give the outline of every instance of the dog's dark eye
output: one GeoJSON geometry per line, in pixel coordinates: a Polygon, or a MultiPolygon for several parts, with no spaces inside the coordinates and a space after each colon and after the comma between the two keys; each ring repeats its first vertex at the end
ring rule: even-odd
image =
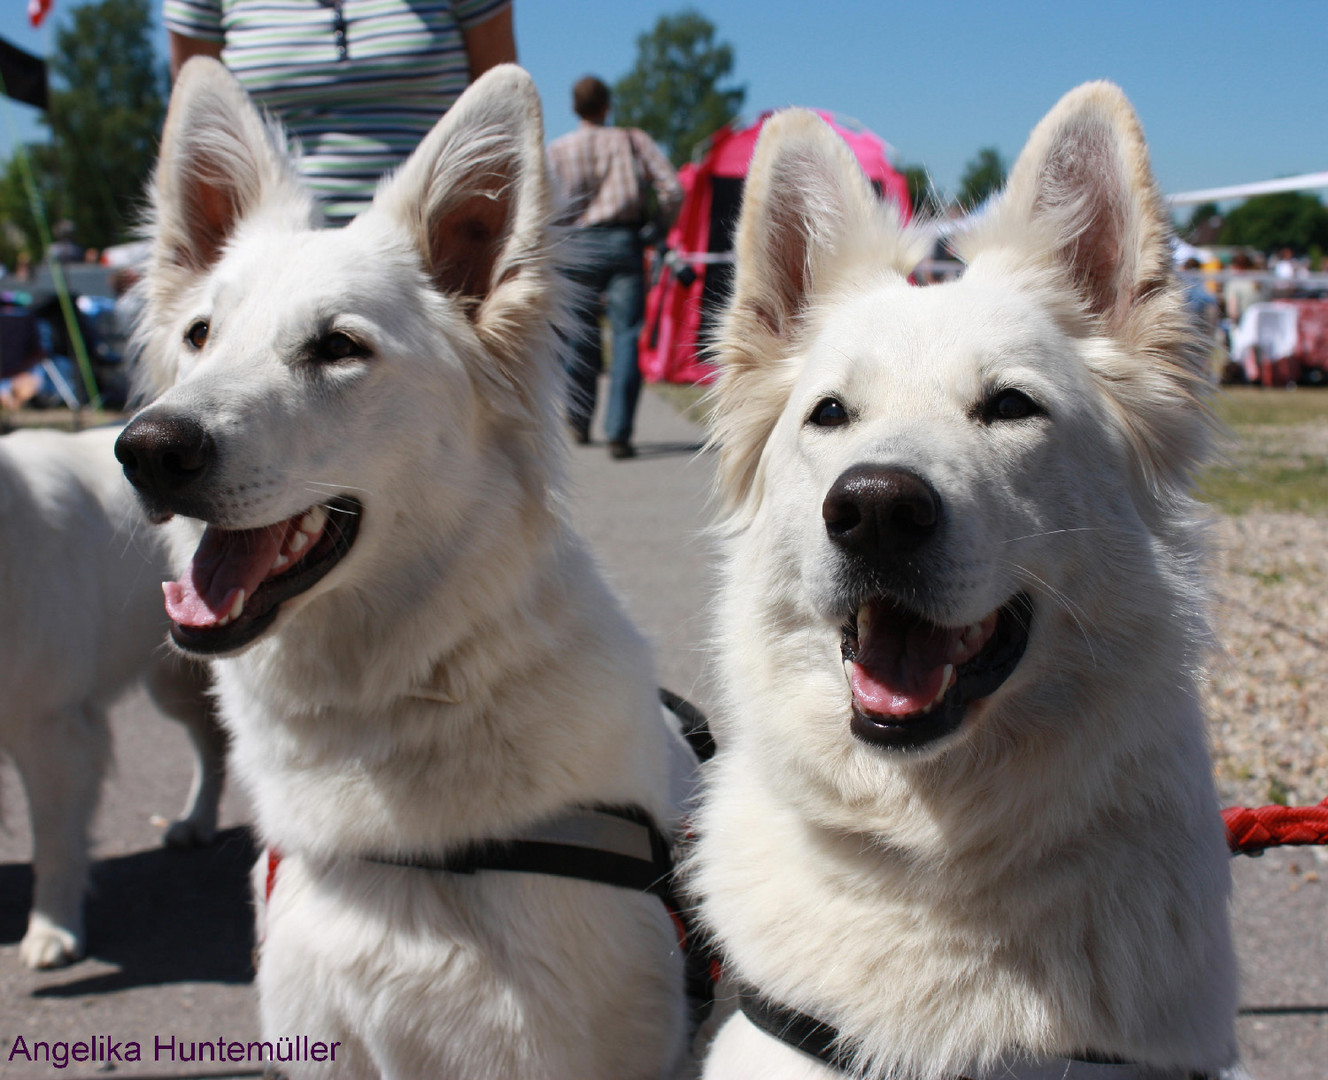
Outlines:
{"type": "Polygon", "coordinates": [[[832,398],[825,398],[816,405],[809,417],[809,423],[821,427],[837,427],[847,423],[849,418],[847,410],[841,402],[832,398]]]}
{"type": "Polygon", "coordinates": [[[1044,414],[1044,410],[1023,392],[1012,389],[1006,389],[998,392],[987,400],[983,409],[983,418],[989,423],[1021,420],[1044,414]]]}
{"type": "Polygon", "coordinates": [[[199,320],[192,324],[186,332],[185,339],[190,346],[197,350],[201,350],[206,342],[209,334],[209,324],[205,321],[199,320]]]}
{"type": "Polygon", "coordinates": [[[320,338],[315,347],[315,356],[317,360],[325,362],[334,362],[368,355],[368,350],[352,337],[341,331],[333,331],[320,338]]]}

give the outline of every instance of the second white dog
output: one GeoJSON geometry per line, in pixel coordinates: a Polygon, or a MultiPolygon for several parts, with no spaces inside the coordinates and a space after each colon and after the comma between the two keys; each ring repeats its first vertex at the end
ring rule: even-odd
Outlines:
{"type": "Polygon", "coordinates": [[[1200,515],[1187,490],[1208,445],[1202,361],[1170,263],[1167,221],[1135,114],[1116,87],[1093,83],[1069,94],[1034,131],[1002,200],[966,242],[967,273],[955,283],[919,288],[906,282],[922,245],[876,202],[847,148],[810,113],[775,116],[760,137],[741,215],[735,295],[719,345],[722,374],[715,415],[728,517],[719,633],[725,702],[715,722],[720,751],[708,783],[695,879],[732,976],[745,985],[741,1009],[720,1031],[705,1070],[709,1080],[824,1080],[837,1075],[937,1080],[944,1078],[1184,1078],[1215,1072],[1234,1058],[1235,968],[1227,925],[1228,863],[1196,686],[1207,643],[1200,515]]]}

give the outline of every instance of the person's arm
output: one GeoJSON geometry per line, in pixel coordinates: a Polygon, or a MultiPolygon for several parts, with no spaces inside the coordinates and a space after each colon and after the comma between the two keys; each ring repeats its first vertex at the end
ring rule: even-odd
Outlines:
{"type": "Polygon", "coordinates": [[[193,56],[202,55],[220,59],[223,45],[221,41],[210,40],[188,37],[173,31],[168,31],[170,62],[170,72],[172,83],[176,79],[183,64],[193,56]]]}
{"type": "Polygon", "coordinates": [[[672,165],[649,136],[638,129],[632,129],[631,135],[656,196],[662,221],[671,224],[680,208],[683,196],[682,189],[672,165]]]}
{"type": "Polygon", "coordinates": [[[470,77],[472,82],[486,71],[501,63],[516,63],[517,55],[513,24],[512,9],[509,5],[482,22],[461,30],[467,51],[470,77]]]}

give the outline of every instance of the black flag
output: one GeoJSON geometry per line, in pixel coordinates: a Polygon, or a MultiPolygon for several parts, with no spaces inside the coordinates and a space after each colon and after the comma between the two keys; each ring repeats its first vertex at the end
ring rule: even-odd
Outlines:
{"type": "Polygon", "coordinates": [[[45,61],[15,46],[4,38],[0,38],[0,76],[3,80],[3,90],[9,97],[26,104],[45,110],[47,106],[47,66],[45,61]]]}

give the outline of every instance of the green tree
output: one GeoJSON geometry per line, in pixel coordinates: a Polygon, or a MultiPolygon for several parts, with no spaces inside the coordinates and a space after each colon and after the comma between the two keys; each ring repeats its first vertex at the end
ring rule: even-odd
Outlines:
{"type": "Polygon", "coordinates": [[[914,214],[927,217],[935,217],[940,215],[943,207],[943,197],[932,181],[931,175],[925,166],[917,165],[902,165],[901,170],[908,186],[910,204],[914,214]]]}
{"type": "Polygon", "coordinates": [[[964,208],[969,210],[976,209],[991,196],[1003,188],[1007,177],[1007,168],[996,147],[987,147],[979,150],[976,156],[967,163],[960,181],[959,201],[964,208]]]}
{"type": "Polygon", "coordinates": [[[638,56],[632,69],[613,86],[613,117],[617,125],[639,127],[657,141],[677,167],[690,159],[697,145],[724,124],[736,119],[745,98],[746,86],[720,86],[732,73],[735,52],[729,44],[715,41],[716,27],[695,10],[685,10],[677,14],[661,16],[652,30],[637,37],[638,56]]]}
{"type": "Polygon", "coordinates": [[[33,178],[42,207],[59,206],[63,196],[58,187],[58,175],[54,162],[54,147],[47,143],[31,143],[14,152],[0,171],[0,245],[0,263],[11,269],[15,267],[19,253],[24,252],[35,266],[44,252],[20,153],[25,154],[27,170],[33,178]]]}
{"type": "Polygon", "coordinates": [[[1252,197],[1226,215],[1218,240],[1223,244],[1248,246],[1268,253],[1286,246],[1303,253],[1314,247],[1328,248],[1328,210],[1318,197],[1297,191],[1252,197]]]}
{"type": "Polygon", "coordinates": [[[67,218],[74,223],[76,240],[86,246],[102,247],[123,240],[135,222],[153,162],[165,109],[166,70],[153,50],[149,0],[104,0],[74,8],[69,21],[59,26],[51,65],[52,83],[49,108],[44,120],[51,131],[58,190],[53,204],[46,207],[50,221],[67,218]]]}
{"type": "Polygon", "coordinates": [[[1210,229],[1216,223],[1220,222],[1221,216],[1218,204],[1210,201],[1198,204],[1194,206],[1185,225],[1179,230],[1180,234],[1192,243],[1212,241],[1203,241],[1201,234],[1210,229]]]}

